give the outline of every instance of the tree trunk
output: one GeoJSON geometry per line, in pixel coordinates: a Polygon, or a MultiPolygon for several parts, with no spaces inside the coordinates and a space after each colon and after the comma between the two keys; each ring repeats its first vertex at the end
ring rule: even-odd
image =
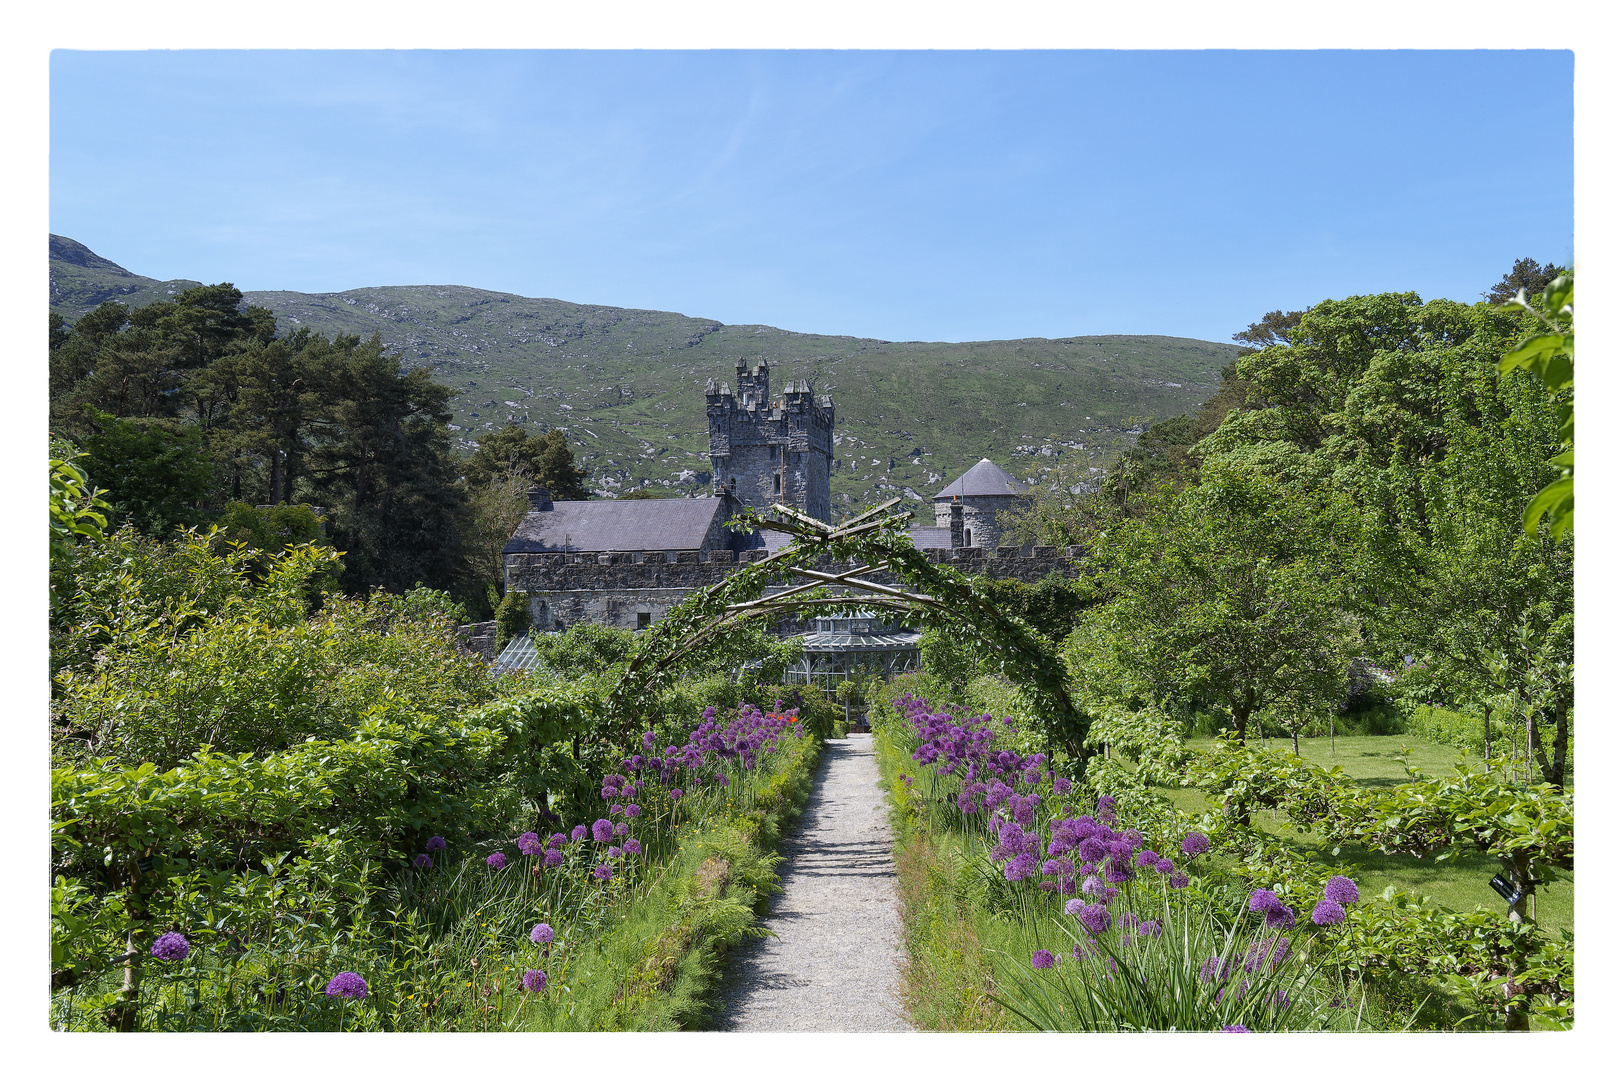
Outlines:
{"type": "MultiPolygon", "coordinates": [[[[1529,857],[1521,852],[1509,858],[1501,858],[1501,864],[1518,896],[1516,902],[1509,907],[1508,918],[1515,923],[1536,924],[1536,882],[1533,876],[1529,857]]],[[[1519,964],[1507,975],[1504,990],[1507,1000],[1505,1026],[1506,1031],[1528,1031],[1530,1027],[1528,1013],[1525,1007],[1510,1001],[1520,990],[1517,980],[1519,964]]]]}
{"type": "Polygon", "coordinates": [[[132,926],[126,933],[126,951],[129,955],[125,962],[123,981],[118,1001],[113,1010],[116,1017],[115,1029],[120,1032],[132,1032],[136,1030],[138,1018],[142,955],[136,944],[136,931],[132,926]]]}
{"type": "Polygon", "coordinates": [[[1558,792],[1564,792],[1564,784],[1567,761],[1567,746],[1569,730],[1571,703],[1570,699],[1563,699],[1558,706],[1556,713],[1555,732],[1555,746],[1553,750],[1553,769],[1554,777],[1551,782],[1558,792]]]}

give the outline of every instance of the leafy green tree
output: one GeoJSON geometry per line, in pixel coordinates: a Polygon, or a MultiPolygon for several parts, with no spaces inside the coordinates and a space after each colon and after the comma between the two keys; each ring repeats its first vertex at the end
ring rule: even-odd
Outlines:
{"type": "Polygon", "coordinates": [[[147,534],[164,535],[178,526],[198,525],[207,517],[201,507],[210,490],[213,470],[197,426],[161,419],[121,419],[93,410],[90,415],[98,430],[84,439],[86,467],[107,485],[115,522],[127,521],[147,534]]]}
{"type": "Polygon", "coordinates": [[[590,499],[591,493],[583,486],[588,474],[586,470],[575,465],[573,454],[564,432],[554,428],[543,437],[544,447],[536,459],[535,481],[541,486],[548,489],[555,500],[576,501],[590,499]]]}
{"type": "Polygon", "coordinates": [[[1105,534],[1090,561],[1095,583],[1110,600],[1087,614],[1082,628],[1067,641],[1066,654],[1086,699],[1157,704],[1198,700],[1226,710],[1242,744],[1252,720],[1268,708],[1321,714],[1339,702],[1346,688],[1348,663],[1358,648],[1357,624],[1345,609],[1347,508],[1344,501],[1295,489],[1255,470],[1209,468],[1199,486],[1161,493],[1142,518],[1124,520],[1105,534]]]}
{"type": "Polygon", "coordinates": [[[537,435],[516,424],[504,428],[483,440],[464,464],[464,475],[471,488],[481,486],[501,476],[515,474],[527,476],[536,484],[548,489],[554,499],[568,501],[586,500],[591,496],[583,485],[587,472],[577,468],[566,435],[556,428],[537,435]]]}

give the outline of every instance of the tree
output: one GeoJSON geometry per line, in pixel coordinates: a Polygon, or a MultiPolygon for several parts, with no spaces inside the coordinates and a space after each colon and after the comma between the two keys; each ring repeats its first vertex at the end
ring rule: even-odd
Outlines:
{"type": "Polygon", "coordinates": [[[1290,333],[1300,322],[1305,312],[1276,310],[1266,314],[1257,322],[1250,324],[1247,329],[1233,335],[1233,340],[1243,343],[1239,355],[1249,355],[1267,346],[1289,343],[1290,333]]]}
{"type": "Polygon", "coordinates": [[[363,344],[354,336],[341,337],[323,357],[318,375],[319,401],[312,414],[305,474],[316,502],[331,508],[334,544],[345,553],[344,589],[356,593],[376,584],[401,593],[420,583],[443,588],[455,581],[462,565],[458,527],[465,495],[456,481],[456,464],[450,455],[447,402],[454,391],[433,381],[429,371],[421,368],[402,373],[398,357],[386,353],[378,336],[363,344]]]}
{"type": "Polygon", "coordinates": [[[1067,655],[1086,695],[1097,700],[1154,703],[1205,701],[1225,709],[1242,744],[1252,719],[1269,707],[1306,713],[1327,710],[1341,699],[1357,639],[1356,622],[1345,608],[1347,509],[1344,500],[1287,486],[1257,470],[1208,469],[1198,487],[1162,490],[1141,519],[1127,519],[1107,532],[1090,561],[1095,583],[1110,600],[1087,614],[1082,631],[1067,641],[1067,655]]]}
{"type": "Polygon", "coordinates": [[[590,499],[590,493],[584,485],[588,470],[576,467],[566,435],[558,429],[552,429],[543,438],[544,448],[536,461],[537,469],[534,477],[539,485],[549,490],[554,500],[571,501],[590,499]]]}
{"type": "Polygon", "coordinates": [[[147,535],[162,536],[180,526],[200,525],[207,515],[199,508],[209,493],[213,472],[197,426],[163,419],[121,419],[93,410],[91,416],[98,430],[84,440],[86,468],[107,485],[115,523],[129,522],[147,535]]]}
{"type": "Polygon", "coordinates": [[[464,465],[464,476],[471,488],[481,486],[500,476],[514,474],[530,477],[534,483],[547,489],[555,500],[572,501],[590,499],[590,492],[583,487],[586,471],[576,468],[566,435],[556,428],[539,435],[530,433],[519,425],[510,425],[482,441],[464,465]]]}
{"type": "Polygon", "coordinates": [[[484,485],[469,485],[465,513],[462,520],[463,554],[468,581],[476,587],[475,594],[483,591],[486,583],[499,587],[504,577],[503,550],[528,511],[527,490],[533,481],[525,474],[517,470],[490,478],[484,485]]]}
{"type": "Polygon", "coordinates": [[[1542,267],[1533,258],[1521,258],[1514,263],[1512,269],[1501,280],[1482,296],[1490,303],[1500,305],[1513,301],[1521,291],[1530,296],[1536,296],[1561,273],[1561,268],[1552,263],[1546,264],[1542,267]]]}

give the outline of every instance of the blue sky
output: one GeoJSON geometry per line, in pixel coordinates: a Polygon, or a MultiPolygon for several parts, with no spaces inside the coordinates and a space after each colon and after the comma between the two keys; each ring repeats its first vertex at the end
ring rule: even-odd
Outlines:
{"type": "Polygon", "coordinates": [[[56,51],[51,58],[50,226],[140,274],[314,292],[377,285],[443,283],[893,340],[961,340],[1102,333],[1157,333],[1222,341],[1265,312],[1362,292],[1405,290],[1474,302],[1521,255],[1560,262],[1572,258],[1572,54],[1558,51],[1066,52],[91,52],[56,51]],[[1520,163],[1536,144],[1537,173],[1520,163]]]}

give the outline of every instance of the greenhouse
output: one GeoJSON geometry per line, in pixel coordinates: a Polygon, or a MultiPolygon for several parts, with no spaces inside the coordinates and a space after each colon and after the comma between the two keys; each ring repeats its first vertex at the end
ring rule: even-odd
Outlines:
{"type": "Polygon", "coordinates": [[[803,656],[787,672],[788,683],[813,685],[830,691],[845,681],[874,674],[887,680],[893,676],[917,670],[919,665],[919,632],[893,624],[872,612],[859,611],[844,615],[815,619],[814,631],[803,636],[803,656]]]}

